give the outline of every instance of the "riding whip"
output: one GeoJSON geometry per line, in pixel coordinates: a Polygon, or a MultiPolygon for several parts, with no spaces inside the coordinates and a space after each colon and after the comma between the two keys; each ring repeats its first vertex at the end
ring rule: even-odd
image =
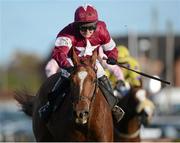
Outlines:
{"type": "MultiPolygon", "coordinates": [[[[164,80],[150,75],[144,73],[139,71],[137,71],[133,69],[129,68],[123,65],[127,64],[123,62],[124,63],[120,63],[116,62],[116,66],[117,64],[118,66],[123,68],[134,72],[143,76],[154,79],[155,80],[157,80],[166,84],[169,84],[170,86],[170,82],[164,80]]],[[[103,60],[107,60],[107,59],[103,57],[103,60]]]]}
{"type": "Polygon", "coordinates": [[[170,84],[170,82],[164,80],[150,75],[146,74],[142,72],[137,71],[129,68],[123,65],[125,63],[122,64],[117,62],[116,64],[121,67],[134,72],[143,76],[157,80],[166,84],[170,84]]]}

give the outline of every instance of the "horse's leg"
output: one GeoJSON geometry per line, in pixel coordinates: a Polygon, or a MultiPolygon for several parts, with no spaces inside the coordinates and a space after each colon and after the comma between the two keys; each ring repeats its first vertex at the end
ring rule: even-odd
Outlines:
{"type": "Polygon", "coordinates": [[[33,114],[33,130],[36,140],[36,141],[41,142],[48,142],[53,141],[53,137],[49,131],[46,125],[40,118],[38,114],[38,112],[35,112],[34,116],[33,114]]]}

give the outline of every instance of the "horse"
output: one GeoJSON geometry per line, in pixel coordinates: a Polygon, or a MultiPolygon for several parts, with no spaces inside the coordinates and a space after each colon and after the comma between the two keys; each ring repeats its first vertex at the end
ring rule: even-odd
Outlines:
{"type": "Polygon", "coordinates": [[[115,124],[114,133],[115,137],[114,138],[115,141],[122,142],[139,142],[141,141],[140,134],[140,129],[142,124],[145,125],[149,124],[153,115],[154,106],[146,96],[146,94],[145,90],[142,89],[142,87],[131,87],[130,91],[129,92],[126,96],[121,97],[119,102],[118,104],[125,112],[125,114],[121,121],[119,123],[115,124]]]}
{"type": "Polygon", "coordinates": [[[111,110],[103,94],[98,86],[98,82],[96,74],[97,69],[95,67],[97,56],[97,52],[95,51],[92,57],[88,58],[83,61],[80,60],[73,50],[73,56],[72,60],[74,65],[74,69],[73,73],[69,76],[69,84],[63,88],[68,88],[68,93],[64,96],[63,101],[53,113],[47,123],[41,120],[38,113],[39,108],[47,101],[48,94],[53,87],[59,77],[62,73],[57,73],[52,76],[45,81],[40,88],[38,92],[35,96],[31,96],[27,94],[23,93],[17,93],[14,98],[19,102],[21,106],[23,111],[28,115],[32,116],[33,127],[33,131],[37,142],[41,141],[45,142],[52,141],[89,141],[112,142],[114,137],[113,120],[111,110]]]}

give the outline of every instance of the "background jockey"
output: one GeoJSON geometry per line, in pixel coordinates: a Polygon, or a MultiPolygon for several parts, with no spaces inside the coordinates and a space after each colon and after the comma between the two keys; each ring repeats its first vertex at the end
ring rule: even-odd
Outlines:
{"type": "MultiPolygon", "coordinates": [[[[106,74],[109,78],[113,86],[113,87],[119,92],[114,94],[117,96],[125,96],[129,91],[131,86],[132,87],[141,87],[142,85],[142,79],[140,75],[134,72],[130,71],[126,69],[120,68],[119,66],[115,65],[111,66],[108,66],[107,71],[106,69],[106,74]],[[118,76],[121,75],[123,76],[118,76]],[[117,74],[114,74],[115,73],[117,74]],[[118,94],[119,93],[121,94],[118,94]]],[[[120,45],[117,47],[118,51],[118,62],[121,63],[125,63],[125,67],[126,65],[127,67],[135,70],[140,71],[140,66],[137,60],[131,56],[130,55],[128,50],[125,46],[121,45],[120,45]]]]}
{"type": "MultiPolygon", "coordinates": [[[[133,69],[137,71],[140,71],[141,69],[141,68],[138,62],[135,58],[131,56],[127,48],[128,47],[122,46],[124,45],[120,45],[117,47],[118,51],[118,62],[125,63],[127,64],[125,65],[129,68],[133,69]]],[[[142,79],[141,75],[138,74],[129,70],[122,68],[123,74],[126,81],[132,86],[142,86],[142,79]]]]}
{"type": "MultiPolygon", "coordinates": [[[[116,88],[122,95],[126,95],[130,89],[130,87],[140,87],[144,86],[142,84],[142,79],[141,75],[138,74],[129,70],[122,68],[122,70],[125,80],[124,84],[120,81],[113,81],[116,82],[116,88]]],[[[138,62],[135,58],[131,56],[127,48],[128,47],[122,46],[124,45],[120,45],[116,48],[118,48],[118,62],[125,63],[127,67],[134,70],[139,71],[141,70],[141,68],[138,62]]]]}
{"type": "MultiPolygon", "coordinates": [[[[118,68],[116,65],[110,66],[105,65],[108,67],[108,70],[106,70],[106,74],[109,78],[112,83],[113,87],[115,90],[115,96],[117,96],[121,98],[122,96],[126,96],[130,89],[130,88],[134,87],[138,87],[142,88],[142,79],[141,75],[138,74],[129,70],[125,69],[119,67],[119,71],[116,69],[118,68]],[[123,73],[123,77],[118,75],[122,75],[123,73]],[[116,73],[116,74],[113,73],[117,72],[116,73]]],[[[140,71],[140,66],[137,60],[131,56],[127,48],[128,47],[122,46],[124,45],[119,45],[118,47],[117,45],[118,53],[118,62],[122,63],[126,63],[125,67],[126,66],[131,69],[138,71],[140,71]]],[[[143,110],[143,113],[147,115],[147,122],[150,122],[152,118],[153,112],[154,114],[155,107],[154,103],[145,96],[144,100],[142,100],[137,108],[138,113],[141,113],[143,110]]],[[[145,94],[145,91],[144,92],[145,94]]]]}
{"type": "MultiPolygon", "coordinates": [[[[115,43],[111,37],[106,27],[105,22],[98,20],[98,14],[96,10],[93,6],[89,5],[84,5],[86,6],[81,6],[76,9],[74,17],[74,21],[61,30],[57,36],[55,43],[55,46],[52,53],[52,59],[48,63],[46,67],[46,73],[48,77],[58,72],[59,68],[62,70],[67,72],[64,76],[69,76],[73,70],[73,64],[71,60],[72,52],[73,47],[75,51],[78,56],[79,56],[80,60],[91,57],[94,50],[98,50],[101,45],[106,56],[108,57],[107,62],[109,64],[115,64],[117,60],[118,52],[115,43]]],[[[100,84],[100,89],[102,85],[106,90],[102,90],[112,110],[113,115],[116,121],[120,121],[124,113],[121,108],[117,106],[118,99],[113,95],[113,91],[108,79],[105,75],[105,71],[97,59],[96,65],[97,69],[97,77],[100,84]]],[[[39,111],[40,117],[44,119],[50,115],[53,104],[53,100],[47,102],[44,106],[41,107],[39,111]]],[[[62,80],[60,85],[60,86],[64,86],[62,80]]]]}

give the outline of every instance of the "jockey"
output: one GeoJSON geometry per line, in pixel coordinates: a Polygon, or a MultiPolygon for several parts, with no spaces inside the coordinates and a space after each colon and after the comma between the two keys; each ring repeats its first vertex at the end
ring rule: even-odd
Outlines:
{"type": "MultiPolygon", "coordinates": [[[[132,87],[138,87],[142,86],[142,79],[140,75],[136,73],[119,67],[119,73],[120,71],[123,75],[123,78],[121,79],[119,78],[114,74],[112,72],[106,71],[106,74],[109,78],[112,83],[113,87],[121,94],[119,95],[119,94],[115,92],[116,97],[117,96],[125,96],[129,91],[131,86],[132,87]]],[[[125,63],[127,67],[135,70],[140,71],[140,66],[136,59],[131,56],[130,55],[128,50],[125,46],[121,45],[120,45],[117,47],[118,51],[118,62],[123,63],[125,63]]]]}
{"type": "MultiPolygon", "coordinates": [[[[142,76],[136,73],[126,69],[123,69],[119,68],[119,72],[122,72],[124,77],[124,79],[117,76],[117,73],[115,74],[112,72],[107,71],[106,75],[107,75],[114,86],[115,90],[114,95],[120,97],[125,96],[129,92],[131,87],[142,87],[142,76]]],[[[126,63],[126,66],[131,69],[138,71],[140,71],[140,66],[137,60],[131,56],[128,50],[125,46],[121,45],[119,45],[118,47],[117,45],[118,53],[118,62],[122,63],[126,63]]],[[[150,99],[146,98],[146,94],[145,90],[141,89],[141,92],[145,95],[141,94],[142,97],[139,97],[140,103],[136,109],[138,113],[144,113],[148,118],[147,117],[147,122],[150,122],[152,118],[153,114],[155,110],[155,106],[153,102],[150,99]]],[[[113,70],[112,68],[111,70],[113,70]]]]}
{"type": "MultiPolygon", "coordinates": [[[[134,70],[139,71],[141,70],[139,69],[141,69],[139,64],[137,60],[129,54],[129,53],[128,49],[124,46],[121,45],[117,47],[118,49],[118,62],[126,63],[127,67],[134,70]]],[[[132,87],[137,86],[135,87],[139,86],[138,87],[140,86],[141,88],[142,84],[142,79],[141,75],[140,75],[136,73],[126,69],[122,69],[123,73],[124,76],[126,81],[131,85],[129,86],[134,86],[132,87]]]]}
{"type": "MultiPolygon", "coordinates": [[[[69,76],[73,70],[73,64],[71,59],[72,55],[72,47],[75,51],[78,56],[82,60],[91,56],[92,56],[94,50],[98,50],[101,45],[104,52],[108,58],[107,61],[108,64],[115,64],[117,60],[118,51],[117,50],[116,45],[112,38],[111,38],[106,26],[105,22],[98,20],[98,14],[96,10],[93,6],[89,5],[84,5],[86,6],[81,6],[76,9],[74,17],[74,21],[61,30],[57,36],[55,43],[55,46],[52,53],[52,59],[48,63],[46,67],[46,74],[48,77],[58,72],[59,68],[60,69],[67,72],[69,76]]],[[[100,85],[100,89],[103,85],[106,89],[102,90],[103,93],[112,110],[113,117],[118,123],[122,117],[124,113],[122,109],[118,105],[117,107],[118,100],[113,94],[112,88],[108,79],[105,75],[105,71],[98,60],[96,61],[97,73],[97,77],[100,85]]],[[[52,111],[51,110],[53,105],[53,101],[48,101],[45,105],[41,107],[41,110],[39,110],[40,118],[44,119],[50,115],[52,111]]],[[[64,86],[61,83],[60,86],[64,86]]]]}

